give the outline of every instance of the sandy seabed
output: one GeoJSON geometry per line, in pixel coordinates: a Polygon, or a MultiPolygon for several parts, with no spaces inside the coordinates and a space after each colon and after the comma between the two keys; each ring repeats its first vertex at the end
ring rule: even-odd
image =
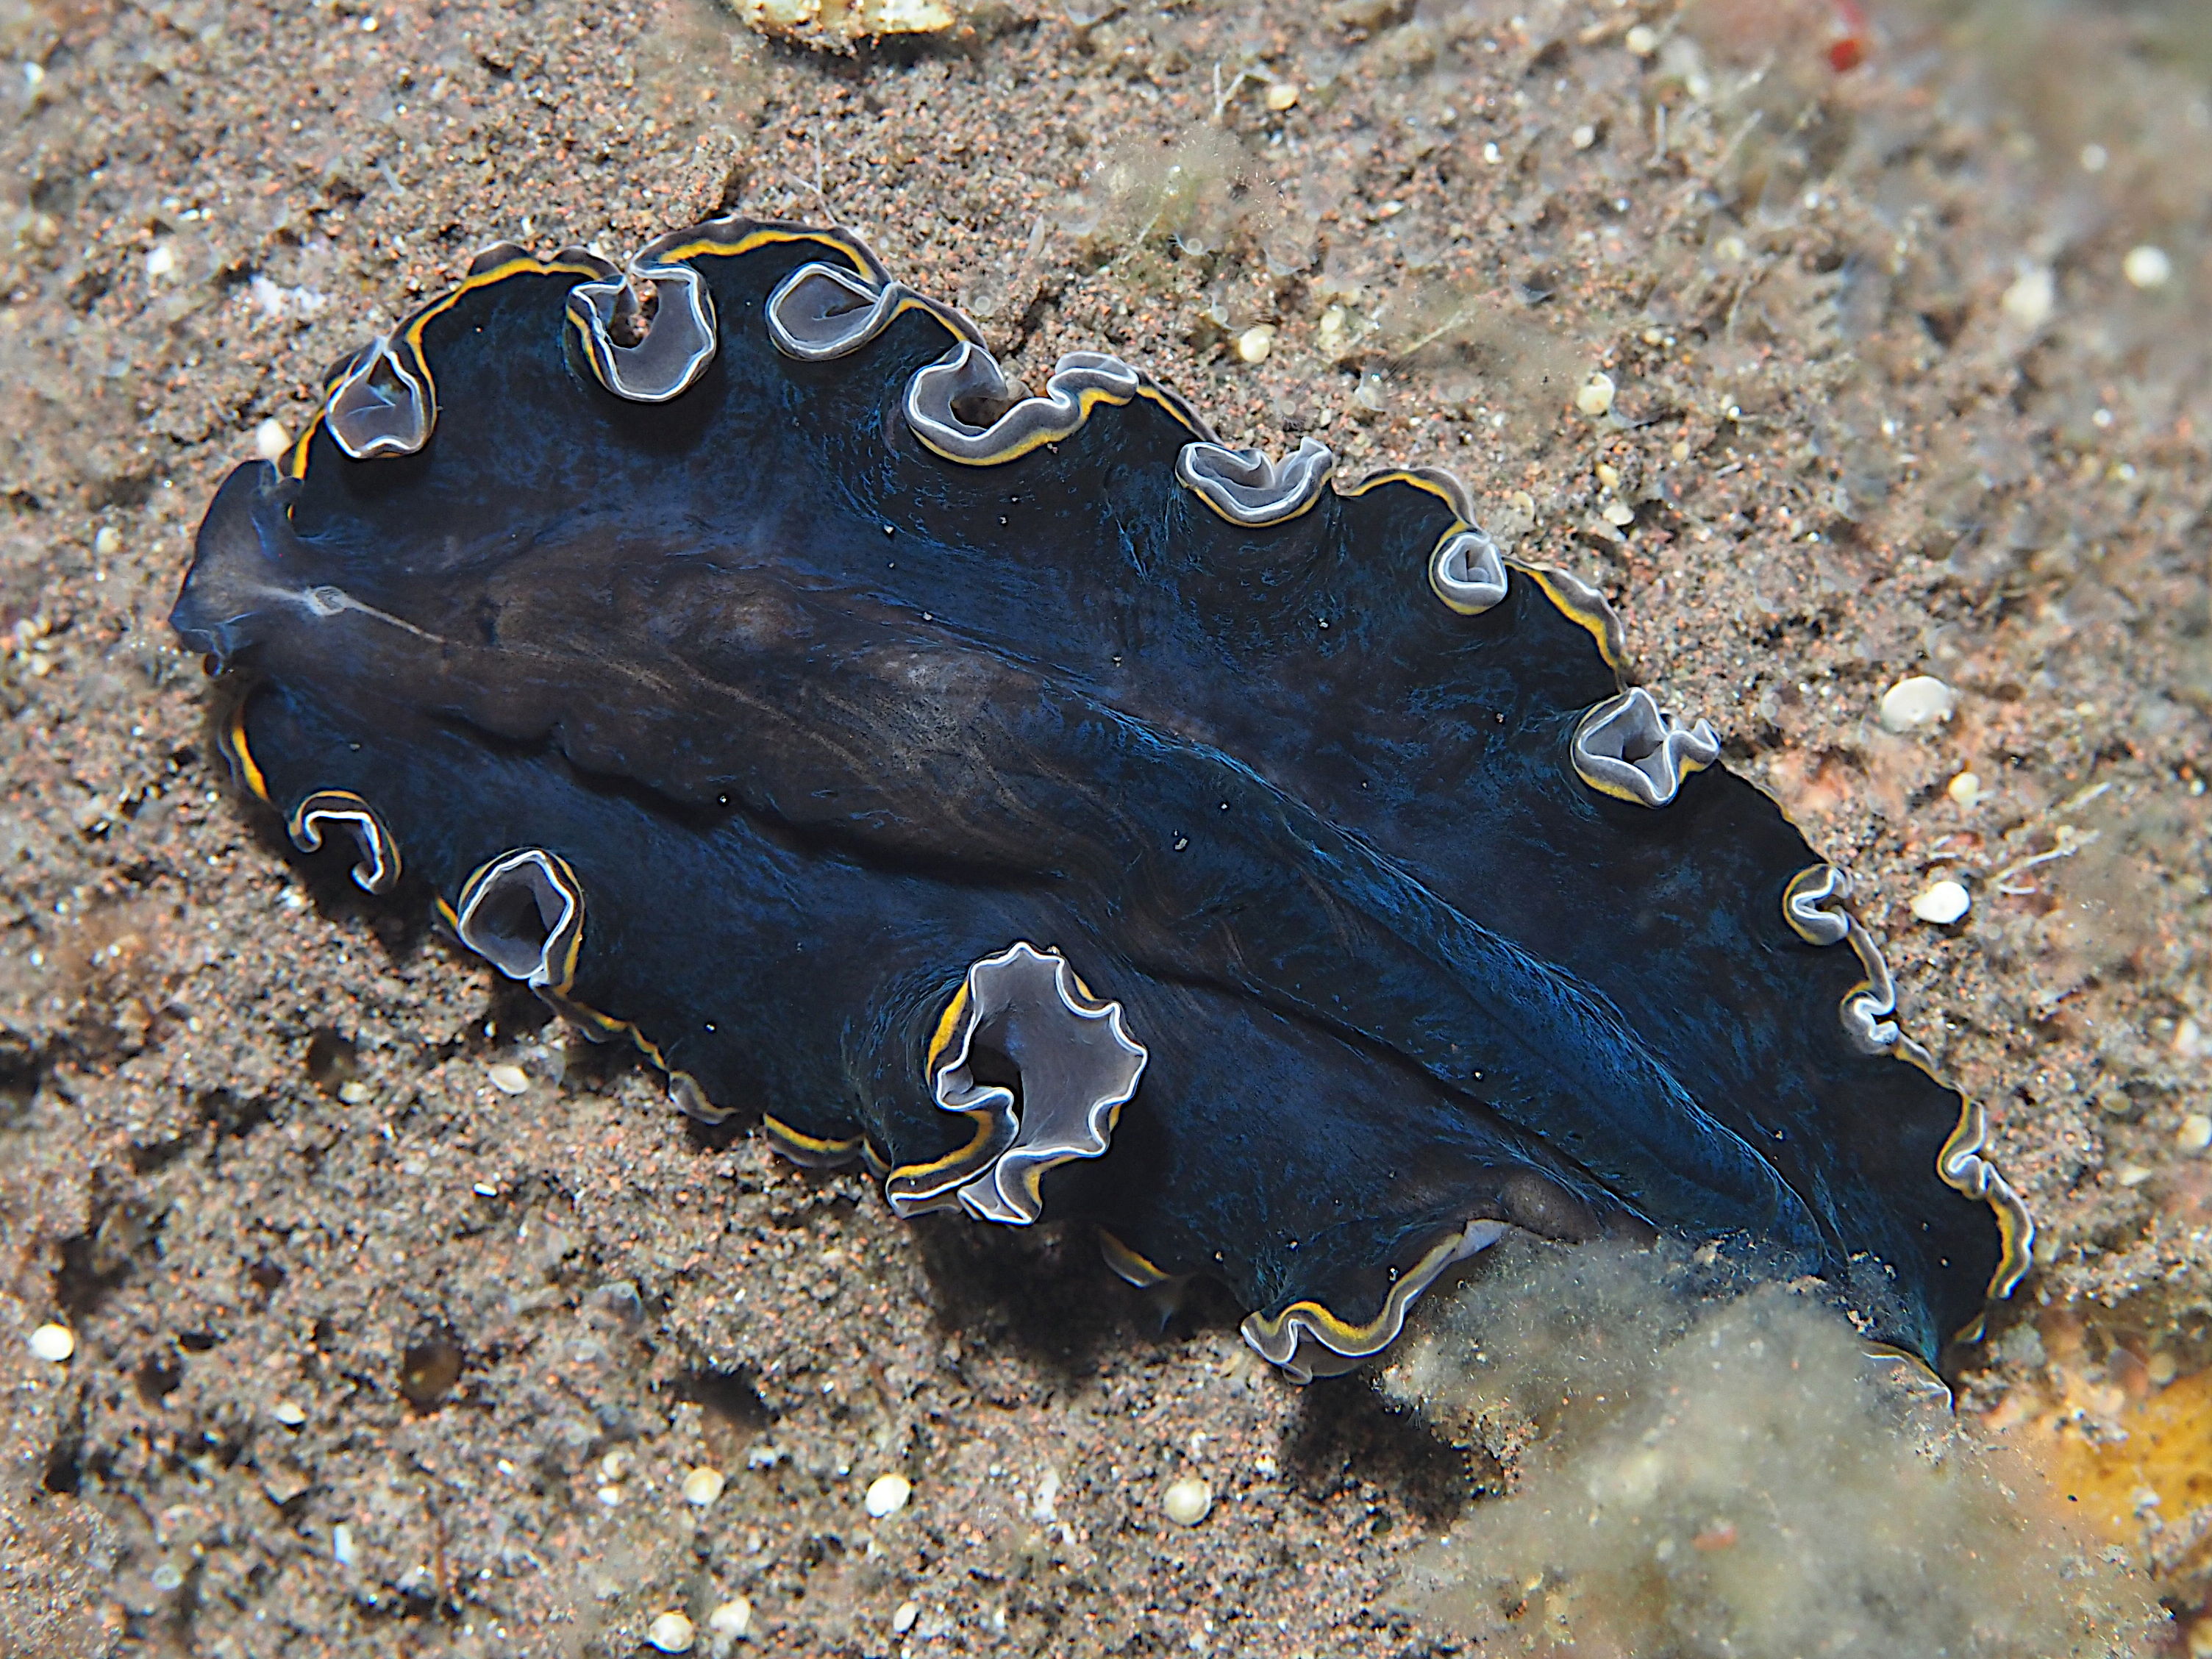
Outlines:
{"type": "Polygon", "coordinates": [[[1187,393],[1231,439],[1279,452],[1317,434],[1352,474],[1387,461],[1449,466],[1520,556],[1578,570],[1615,598],[1640,675],[1671,706],[1701,712],[1857,887],[1917,1036],[1994,1119],[1996,1157],[2039,1216],[2038,1270],[1969,1365],[1960,1403],[2123,1494],[2092,1518],[2186,1616],[2203,1598],[2212,1474],[2162,1476],[2114,1451],[2205,1364],[2212,1188],[2206,769],[2211,764],[2212,34],[2185,5],[2108,14],[2009,3],[1857,15],[1826,4],[1344,3],[971,8],[949,35],[834,53],[768,42],[708,4],[0,4],[0,1655],[633,1653],[665,1613],[777,1653],[1431,1653],[1457,1643],[1390,1607],[1408,1555],[1513,1472],[1462,1453],[1358,1377],[1298,1390],[1248,1353],[1220,1297],[1163,1307],[1106,1278],[1087,1237],[894,1220],[863,1176],[793,1170],[750,1135],[687,1127],[645,1067],[564,1047],[540,1009],[410,915],[363,898],[235,796],[204,731],[204,679],[163,621],[216,482],[311,418],[322,368],[502,240],[627,252],[663,229],[729,210],[850,224],[913,286],[964,307],[1031,386],[1065,349],[1110,349],[1187,393]],[[1956,691],[1949,720],[1885,730],[1878,700],[1916,673],[1956,691]],[[1972,899],[1954,926],[1916,920],[1911,901],[1947,878],[1972,899]],[[1162,1494],[1185,1478],[1212,1491],[1199,1525],[1171,1522],[1162,1494]],[[912,1483],[904,1508],[872,1517],[863,1494],[888,1472],[912,1483]],[[73,1334],[66,1361],[33,1353],[44,1324],[73,1334]],[[709,1505],[681,1490],[696,1468],[726,1476],[709,1505]]]}

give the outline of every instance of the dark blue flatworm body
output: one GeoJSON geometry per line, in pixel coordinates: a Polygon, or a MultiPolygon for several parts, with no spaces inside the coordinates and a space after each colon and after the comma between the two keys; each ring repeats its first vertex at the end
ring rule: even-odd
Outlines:
{"type": "Polygon", "coordinates": [[[333,371],[325,412],[284,467],[241,466],[210,506],[173,622],[236,685],[224,744],[240,775],[310,850],[343,828],[372,891],[422,878],[458,935],[595,1035],[631,1035],[696,1115],[748,1112],[793,1157],[866,1159],[902,1213],[957,1205],[984,1221],[1090,1218],[1129,1279],[1211,1274],[1243,1297],[1252,1345],[1299,1375],[1339,1368],[1388,1345],[1421,1288],[1510,1226],[1566,1239],[1656,1229],[1759,1239],[1786,1269],[1827,1275],[1893,1342],[1930,1361],[2025,1269],[2027,1218],[1980,1151],[1984,1126],[1899,1032],[1881,957],[1842,907],[1848,889],[1764,794],[1717,765],[1717,744],[1620,683],[1619,629],[1601,598],[1566,575],[1504,562],[1449,477],[1403,471],[1332,489],[1328,452],[1310,440],[1281,464],[1226,447],[1173,394],[1109,356],[1073,353],[1039,395],[1007,384],[962,318],[901,288],[845,234],[727,220],[666,237],[621,270],[589,254],[488,253],[465,283],[333,371]]]}

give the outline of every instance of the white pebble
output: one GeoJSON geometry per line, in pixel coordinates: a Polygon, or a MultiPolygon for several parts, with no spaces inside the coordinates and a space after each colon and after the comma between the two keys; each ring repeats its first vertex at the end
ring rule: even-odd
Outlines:
{"type": "Polygon", "coordinates": [[[911,1483],[905,1478],[894,1473],[878,1477],[867,1488],[864,1500],[866,1511],[873,1518],[883,1519],[896,1513],[905,1507],[911,1495],[911,1483]]]}
{"type": "Polygon", "coordinates": [[[1658,49],[1659,37],[1657,32],[1649,25],[1638,24],[1630,28],[1626,34],[1624,43],[1630,52],[1639,58],[1649,58],[1658,49]]]}
{"type": "Polygon", "coordinates": [[[1595,143],[1596,131],[1593,125],[1584,124],[1574,128],[1570,137],[1576,150],[1587,150],[1595,143]]]}
{"type": "Polygon", "coordinates": [[[1879,706],[1879,720],[1885,730],[1901,734],[1934,722],[1948,720],[1956,709],[1957,694],[1939,678],[1923,675],[1904,678],[1884,694],[1879,706]]]}
{"type": "Polygon", "coordinates": [[[519,1096],[527,1092],[531,1085],[529,1078],[520,1066],[511,1063],[496,1063],[487,1067],[487,1077],[495,1089],[507,1095],[519,1096]]]}
{"type": "Polygon", "coordinates": [[[1608,413],[1613,406],[1616,391],[1615,384],[1609,375],[1601,372],[1593,374],[1576,393],[1576,407],[1586,416],[1598,418],[1608,413]]]}
{"type": "Polygon", "coordinates": [[[349,1567],[355,1564],[356,1555],[353,1531],[349,1524],[340,1523],[333,1527],[331,1532],[331,1548],[334,1559],[341,1565],[349,1567]]]}
{"type": "Polygon", "coordinates": [[[724,1492],[726,1485],[725,1476],[718,1469],[701,1467],[693,1468],[685,1475],[682,1486],[683,1495],[687,1502],[702,1508],[712,1505],[724,1492]]]}
{"type": "Polygon", "coordinates": [[[176,269],[176,258],[173,249],[167,243],[155,247],[145,256],[145,269],[149,278],[157,280],[173,276],[176,269]]]}
{"type": "Polygon", "coordinates": [[[669,1611],[661,1613],[653,1620],[647,1631],[646,1639],[652,1647],[664,1653],[683,1653],[690,1651],[694,1644],[695,1630],[691,1620],[681,1612],[669,1611]]]}
{"type": "Polygon", "coordinates": [[[297,1428],[304,1425],[307,1415],[305,1410],[296,1403],[289,1401],[279,1401],[271,1407],[271,1414],[278,1423],[288,1428],[297,1428]]]}
{"type": "Polygon", "coordinates": [[[894,1634],[904,1635],[913,1628],[919,1617],[920,1610],[918,1604],[911,1601],[901,1603],[893,1614],[891,1625],[894,1634]]]}
{"type": "Polygon", "coordinates": [[[52,1322],[40,1325],[30,1334],[29,1344],[33,1355],[40,1360],[52,1364],[60,1364],[70,1359],[76,1350],[73,1332],[64,1326],[52,1322]]]}
{"type": "Polygon", "coordinates": [[[95,534],[94,546],[95,555],[104,559],[114,557],[122,549],[122,538],[120,532],[112,526],[104,526],[95,534]]]}
{"type": "Polygon", "coordinates": [[[1163,1495],[1162,1507],[1168,1518],[1176,1525],[1194,1528],[1205,1519],[1212,1506],[1212,1493],[1210,1485],[1203,1480],[1194,1477],[1186,1477],[1170,1483],[1163,1495]]]}
{"type": "Polygon", "coordinates": [[[1971,908],[1971,897],[1965,887],[1958,882],[1946,879],[1934,883],[1911,900],[1910,908],[1919,921],[1940,926],[1948,926],[1960,921],[1971,908]]]}
{"type": "Polygon", "coordinates": [[[2023,330],[2037,329],[2048,320],[2055,308],[2057,295],[2054,276],[2048,268],[2036,267],[2023,270],[2007,289],[2000,302],[2007,319],[2023,330]]]}
{"type": "Polygon", "coordinates": [[[1269,111],[1279,113],[1288,111],[1298,103],[1300,94],[1298,87],[1291,82],[1277,82],[1267,87],[1264,95],[1265,106],[1269,111]]]}
{"type": "Polygon", "coordinates": [[[1970,770],[1962,770],[1952,779],[1947,787],[1947,793],[1954,802],[1962,807],[1971,807],[1980,799],[1981,781],[1977,774],[1970,770]]]}
{"type": "Polygon", "coordinates": [[[2123,272],[2129,283],[2139,290],[2163,287],[2172,276],[2172,262],[2163,249],[2149,245],[2140,245],[2130,250],[2123,260],[2123,272]]]}
{"type": "Polygon", "coordinates": [[[1270,353],[1275,330],[1271,325],[1256,325],[1239,335],[1237,345],[1237,356],[1246,364],[1256,364],[1265,360],[1270,353]]]}
{"type": "Polygon", "coordinates": [[[2203,1114],[2190,1114],[2184,1117],[2176,1136],[2176,1144],[2183,1152],[2190,1154],[2202,1153],[2212,1146],[2212,1117],[2203,1114]]]}
{"type": "Polygon", "coordinates": [[[265,461],[276,463],[284,457],[291,447],[291,436],[282,422],[273,418],[263,420],[256,428],[253,439],[256,453],[265,461]]]}
{"type": "Polygon", "coordinates": [[[732,1639],[743,1639],[749,1632],[752,1611],[749,1600],[740,1595],[716,1606],[708,1615],[708,1627],[714,1635],[732,1639]]]}

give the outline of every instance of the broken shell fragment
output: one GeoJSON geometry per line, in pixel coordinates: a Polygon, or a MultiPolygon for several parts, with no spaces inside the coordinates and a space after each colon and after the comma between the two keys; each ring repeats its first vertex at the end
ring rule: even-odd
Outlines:
{"type": "Polygon", "coordinates": [[[740,0],[736,8],[749,27],[770,38],[816,49],[850,52],[860,42],[888,36],[940,34],[952,29],[959,19],[954,9],[944,0],[861,0],[849,6],[835,0],[740,0]]]}

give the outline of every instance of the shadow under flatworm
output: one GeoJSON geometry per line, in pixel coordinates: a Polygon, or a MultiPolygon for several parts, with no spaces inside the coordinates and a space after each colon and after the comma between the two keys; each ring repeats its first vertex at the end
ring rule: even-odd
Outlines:
{"type": "Polygon", "coordinates": [[[1036,397],[1005,388],[964,319],[898,287],[848,234],[728,220],[662,238],[632,268],[687,283],[682,350],[615,355],[592,320],[623,312],[622,273],[595,256],[494,253],[349,369],[287,468],[240,467],[211,504],[173,620],[184,639],[250,684],[224,742],[245,784],[307,831],[356,836],[364,885],[399,861],[429,882],[456,933],[593,1034],[635,1040],[696,1116],[752,1113],[777,1148],[809,1162],[867,1159],[898,1210],[1095,1220],[1125,1278],[1213,1278],[1248,1308],[1247,1340],[1297,1375],[1340,1368],[1387,1345],[1420,1288],[1501,1233],[1755,1236],[1786,1271],[1824,1273],[1862,1304],[1877,1334],[1929,1360],[2026,1267],[2026,1214],[1980,1152],[1984,1119],[1909,1059],[1880,959],[1814,854],[1768,798],[1716,764],[1713,737],[1620,691],[1617,623],[1571,577],[1501,562],[1455,482],[1403,471],[1335,489],[1317,446],[1282,464],[1225,447],[1179,398],[1111,358],[1073,355],[1036,397]]]}

